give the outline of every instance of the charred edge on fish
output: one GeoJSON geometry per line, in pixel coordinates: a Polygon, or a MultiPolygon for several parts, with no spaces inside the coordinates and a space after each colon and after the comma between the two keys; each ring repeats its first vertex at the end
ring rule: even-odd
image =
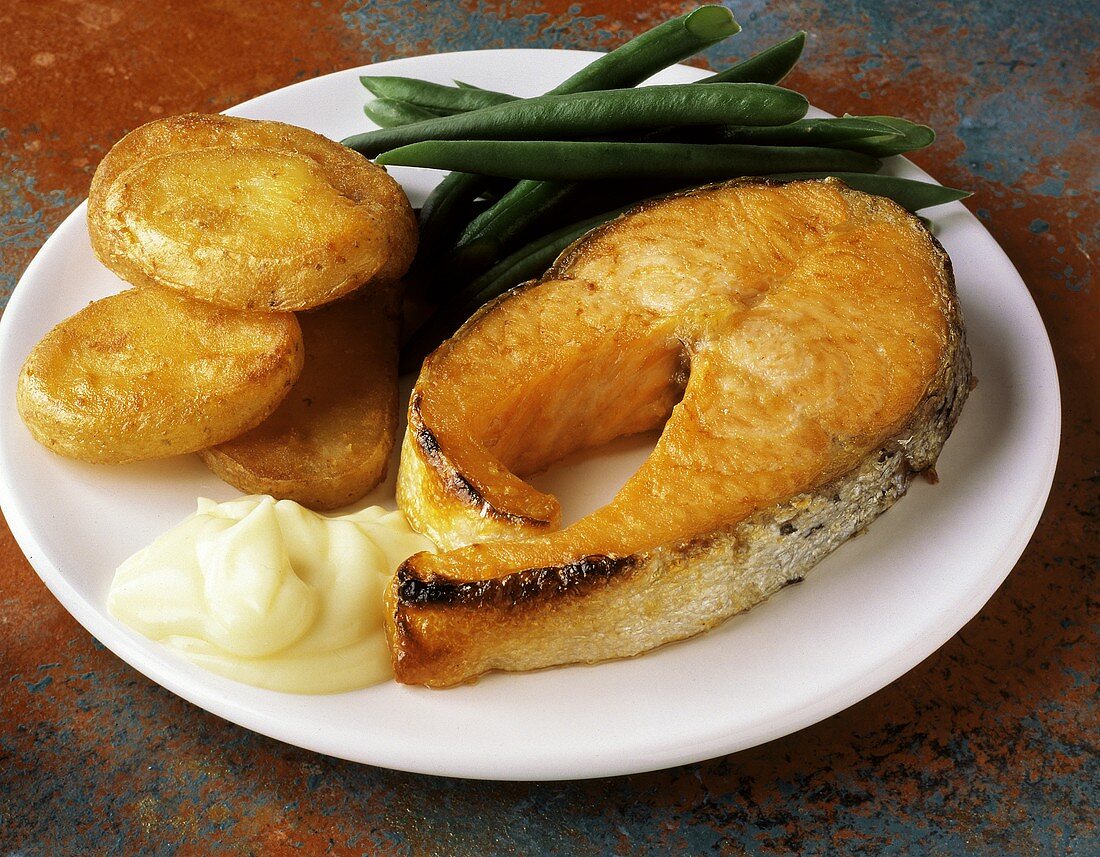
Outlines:
{"type": "Polygon", "coordinates": [[[492,505],[472,482],[452,466],[443,452],[436,436],[424,423],[420,410],[421,397],[418,392],[411,398],[409,409],[409,424],[417,445],[440,478],[471,506],[477,507],[480,513],[486,517],[513,522],[535,527],[550,527],[550,521],[516,514],[498,508],[492,505]]]}
{"type": "Polygon", "coordinates": [[[458,582],[434,576],[420,578],[404,563],[397,572],[397,594],[401,604],[420,606],[439,605],[477,607],[500,604],[515,605],[543,597],[552,598],[609,580],[633,567],[638,562],[634,556],[623,558],[592,554],[567,565],[526,569],[501,578],[478,581],[458,582]]]}

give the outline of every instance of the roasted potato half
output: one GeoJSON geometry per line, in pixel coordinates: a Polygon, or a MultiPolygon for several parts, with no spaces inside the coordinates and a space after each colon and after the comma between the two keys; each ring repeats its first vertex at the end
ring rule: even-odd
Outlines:
{"type": "Polygon", "coordinates": [[[34,438],[61,455],[96,463],[120,463],[192,452],[234,437],[263,421],[286,395],[301,371],[303,354],[300,326],[292,313],[251,313],[218,307],[160,289],[133,289],[96,301],[52,329],[29,354],[18,379],[17,406],[34,438]]]}
{"type": "Polygon", "coordinates": [[[88,220],[92,245],[101,262],[132,285],[167,287],[222,306],[265,311],[304,310],[348,294],[368,281],[397,279],[408,269],[416,249],[417,226],[404,190],[379,166],[332,140],[293,125],[218,115],[190,114],[150,122],[127,135],[110,150],[95,172],[89,195],[88,220]]]}
{"type": "Polygon", "coordinates": [[[277,409],[263,424],[240,436],[200,453],[212,472],[244,492],[270,494],[281,499],[291,499],[315,509],[331,509],[346,505],[363,496],[383,479],[395,438],[397,422],[397,311],[394,291],[381,294],[373,288],[370,296],[342,301],[299,315],[305,344],[305,364],[301,377],[277,409]]]}

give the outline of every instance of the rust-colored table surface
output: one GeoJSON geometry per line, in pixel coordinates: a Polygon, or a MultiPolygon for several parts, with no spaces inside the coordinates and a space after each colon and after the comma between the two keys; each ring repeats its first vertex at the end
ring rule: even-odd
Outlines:
{"type": "MultiPolygon", "coordinates": [[[[1088,1],[1022,5],[1011,0],[919,4],[814,0],[780,4],[747,0],[732,5],[745,30],[704,57],[715,68],[802,28],[810,32],[807,52],[790,82],[829,112],[900,114],[935,126],[940,140],[914,159],[945,183],[975,190],[968,204],[1017,264],[1051,333],[1064,399],[1063,447],[1053,492],[1035,537],[1005,584],[974,620],[933,656],[888,688],[812,728],[746,752],[672,770],[600,781],[516,784],[461,781],[391,772],[327,758],[250,733],[191,706],[147,680],[103,648],[62,609],[32,571],[4,525],[0,534],[0,854],[631,854],[635,853],[1098,854],[1098,724],[1097,495],[1098,310],[1090,254],[1097,248],[1098,8],[1088,1]]],[[[686,8],[682,3],[615,0],[378,0],[374,2],[182,0],[2,0],[0,12],[0,306],[47,235],[83,199],[98,159],[123,133],[155,117],[190,111],[215,111],[285,84],[372,61],[439,51],[499,47],[607,48],[686,8]]]]}

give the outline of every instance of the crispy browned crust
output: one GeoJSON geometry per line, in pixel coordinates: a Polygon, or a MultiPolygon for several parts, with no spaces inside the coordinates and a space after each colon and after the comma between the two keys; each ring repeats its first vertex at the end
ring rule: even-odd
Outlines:
{"type": "Polygon", "coordinates": [[[539,529],[553,527],[554,521],[549,518],[539,518],[513,513],[493,505],[476,486],[453,465],[444,453],[435,435],[426,425],[421,413],[419,393],[414,392],[410,399],[408,414],[408,431],[423,460],[429,463],[438,480],[452,496],[470,506],[477,507],[482,516],[509,524],[539,529]]]}
{"type": "MultiPolygon", "coordinates": [[[[593,662],[629,656],[702,632],[804,577],[816,562],[866,526],[904,494],[915,474],[931,471],[941,448],[956,422],[971,386],[970,358],[949,259],[937,241],[930,242],[940,273],[940,292],[947,331],[938,366],[916,406],[849,470],[722,528],[626,556],[591,555],[554,567],[502,568],[498,574],[482,568],[485,579],[468,580],[445,577],[426,570],[439,564],[427,555],[414,556],[402,565],[387,595],[387,626],[398,681],[440,687],[470,681],[486,671],[535,669],[562,663],[593,662]]],[[[456,508],[466,505],[469,496],[455,490],[427,510],[462,524],[456,508]]],[[[590,234],[565,251],[546,277],[560,276],[594,239],[590,234]]],[[[458,470],[433,437],[433,473],[458,470]]],[[[405,455],[425,456],[424,446],[406,437],[405,455]]],[[[599,229],[625,228],[622,219],[599,229]]],[[[431,432],[421,424],[415,431],[431,432]]]]}
{"type": "Polygon", "coordinates": [[[419,394],[414,389],[407,413],[407,427],[402,444],[401,464],[396,489],[398,506],[413,520],[417,520],[420,530],[437,544],[445,546],[468,543],[475,537],[485,538],[487,532],[498,538],[516,538],[520,535],[554,530],[560,525],[560,510],[555,501],[541,517],[519,514],[502,509],[492,503],[475,480],[460,472],[444,452],[434,432],[428,428],[422,414],[419,394]],[[476,523],[471,527],[471,511],[476,523]]]}

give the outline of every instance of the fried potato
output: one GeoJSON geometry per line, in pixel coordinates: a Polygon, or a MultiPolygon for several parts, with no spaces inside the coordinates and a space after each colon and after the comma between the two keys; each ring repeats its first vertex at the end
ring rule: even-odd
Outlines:
{"type": "Polygon", "coordinates": [[[92,245],[101,262],[132,285],[168,287],[223,306],[266,311],[300,310],[315,307],[353,291],[369,281],[398,279],[408,267],[416,250],[417,226],[408,200],[400,186],[380,167],[332,140],[293,125],[218,115],[191,114],[154,121],[135,130],[116,144],[98,166],[89,193],[88,220],[92,245]]]}
{"type": "Polygon", "coordinates": [[[251,313],[216,307],[161,289],[133,289],[99,300],[54,327],[34,348],[21,369],[17,390],[17,407],[34,438],[57,453],[90,462],[119,463],[192,452],[241,434],[264,420],[283,399],[301,371],[303,351],[300,327],[292,313],[251,313]]]}
{"type": "Polygon", "coordinates": [[[397,330],[396,289],[383,296],[372,289],[372,295],[343,301],[299,315],[305,344],[305,364],[301,377],[273,415],[254,430],[200,453],[212,472],[246,493],[263,493],[295,501],[315,509],[331,509],[349,504],[383,480],[397,430],[397,330]]]}

